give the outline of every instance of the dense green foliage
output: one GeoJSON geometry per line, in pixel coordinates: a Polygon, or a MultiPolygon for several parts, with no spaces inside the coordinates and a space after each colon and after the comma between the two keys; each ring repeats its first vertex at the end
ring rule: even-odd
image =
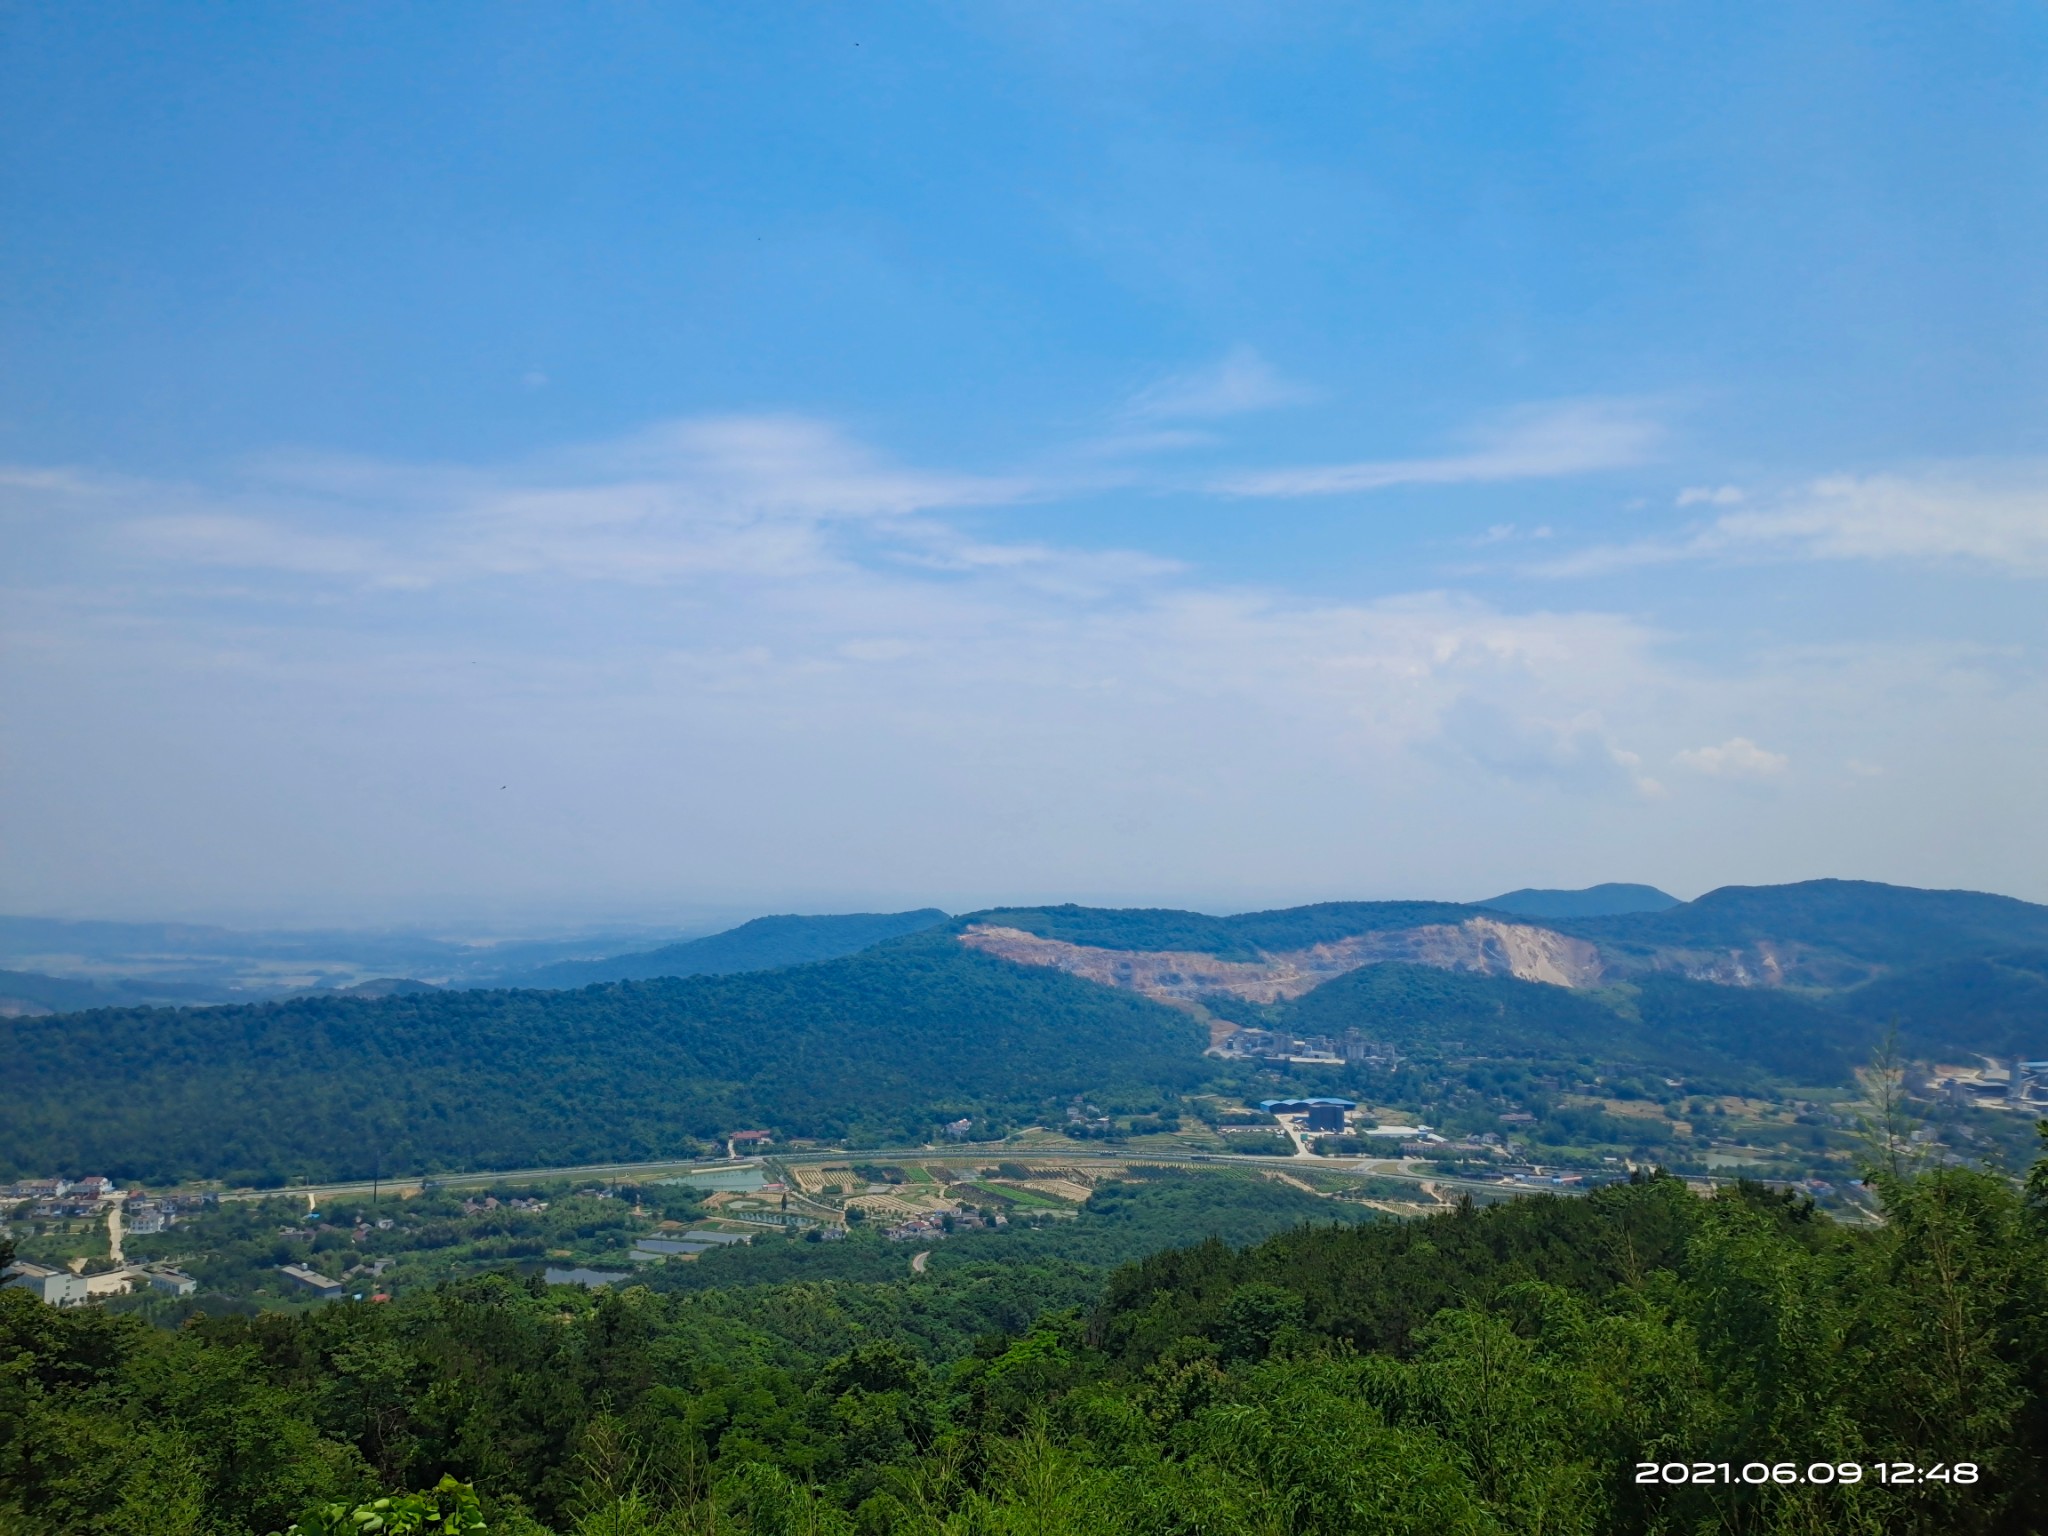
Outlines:
{"type": "Polygon", "coordinates": [[[948,921],[945,911],[929,908],[893,914],[785,915],[756,918],[728,931],[647,951],[588,961],[562,961],[506,980],[503,984],[526,987],[571,988],[612,981],[733,974],[774,969],[840,958],[894,938],[921,931],[948,921]]]}
{"type": "Polygon", "coordinates": [[[763,974],[614,984],[571,992],[435,992],[376,1000],[312,997],[265,1005],[198,1010],[110,1010],[49,1020],[0,1020],[0,1174],[83,1167],[156,1183],[189,1177],[368,1176],[380,1154],[384,1173],[460,1166],[510,1168],[690,1154],[701,1138],[756,1124],[790,1135],[921,1141],[957,1115],[992,1124],[1053,1111],[1076,1094],[1129,1084],[1183,1088],[1201,1078],[1202,1029],[1180,1012],[1046,970],[1008,966],[941,937],[916,936],[843,960],[763,974]]]}
{"type": "Polygon", "coordinates": [[[1585,1056],[1608,1061],[1635,1061],[1734,1083],[1779,1079],[1810,1084],[1845,1083],[1883,1034],[1883,1026],[1792,993],[1761,989],[1738,989],[1655,974],[1614,992],[1591,993],[1505,978],[1389,962],[1348,973],[1286,1004],[1246,1013],[1246,1019],[1305,1035],[1338,1035],[1352,1029],[1411,1051],[1425,1047],[1484,1056],[1585,1056]]]}
{"type": "Polygon", "coordinates": [[[1881,979],[1844,996],[1841,1006],[1851,1016],[1880,1025],[1896,1022],[1906,1049],[1936,1053],[1961,1048],[2020,1058],[2048,1056],[2048,950],[2036,949],[1952,961],[1881,979]]]}
{"type": "Polygon", "coordinates": [[[1609,1052],[1635,1046],[1639,1039],[1631,1024],[1600,999],[1559,987],[1411,964],[1389,963],[1348,972],[1293,1001],[1264,1011],[1274,1026],[1312,1035],[1340,1035],[1351,1028],[1410,1050],[1424,1046],[1456,1046],[1478,1053],[1522,1053],[1573,1048],[1609,1052]]]}
{"type": "MultiPolygon", "coordinates": [[[[1267,1178],[1220,1170],[1195,1173],[1153,1170],[1145,1178],[1107,1183],[1097,1189],[1075,1217],[1019,1230],[974,1232],[950,1238],[935,1247],[928,1272],[940,1276],[968,1270],[985,1275],[1023,1263],[1077,1265],[1093,1274],[1173,1245],[1210,1237],[1229,1244],[1248,1244],[1298,1223],[1356,1219],[1366,1213],[1267,1178]]],[[[900,1276],[910,1247],[859,1233],[847,1241],[830,1243],[767,1243],[710,1254],[694,1263],[664,1269],[649,1283],[667,1290],[694,1290],[799,1280],[884,1281],[900,1276]]]]}
{"type": "Polygon", "coordinates": [[[1764,887],[1725,887],[1665,911],[1560,921],[1552,925],[1622,952],[1648,953],[1657,948],[1725,951],[1764,940],[1791,949],[1806,947],[1836,961],[1829,985],[1849,985],[1882,969],[1908,968],[2008,950],[2048,948],[2048,907],[1979,892],[1923,890],[1871,882],[1827,879],[1764,887]]]}
{"type": "MultiPolygon", "coordinates": [[[[379,1304],[195,1320],[173,1332],[88,1309],[56,1313],[18,1291],[0,1292],[0,1527],[95,1536],[252,1536],[405,1489],[436,1489],[436,1511],[462,1504],[450,1477],[475,1487],[489,1531],[604,1533],[1057,1533],[1061,1536],[1351,1536],[1355,1533],[2023,1533],[2048,1520],[2048,1164],[2023,1193],[2008,1181],[1960,1170],[1883,1177],[1888,1223],[1843,1230],[1802,1201],[1746,1185],[1702,1201],[1668,1178],[1641,1178],[1576,1201],[1548,1198],[1359,1228],[1299,1227],[1250,1248],[1203,1242],[1125,1268],[1085,1308],[1046,1314],[1018,1304],[1045,1266],[1017,1265],[1008,1287],[975,1265],[880,1283],[810,1281],[680,1293],[591,1293],[486,1275],[379,1304]],[[1674,1486],[1636,1481],[1637,1463],[1859,1464],[1856,1485],[1674,1486]],[[1877,1482],[1877,1461],[1952,1469],[1911,1489],[1877,1482]]],[[[1043,1273],[1056,1300],[1073,1287],[1043,1273]]]]}

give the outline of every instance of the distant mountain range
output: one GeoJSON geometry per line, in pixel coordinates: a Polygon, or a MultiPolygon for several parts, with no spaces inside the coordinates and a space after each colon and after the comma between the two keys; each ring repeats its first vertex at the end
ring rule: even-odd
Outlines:
{"type": "MultiPolygon", "coordinates": [[[[1292,970],[1328,977],[1368,963],[1397,960],[1595,988],[1654,972],[1735,986],[1789,986],[1839,992],[1917,967],[2048,950],[2048,908],[2006,897],[1964,891],[1935,891],[1835,879],[1768,887],[1724,887],[1694,900],[1627,912],[1547,917],[1535,923],[1515,908],[1430,902],[1333,903],[1226,917],[1154,909],[1120,911],[1066,906],[996,910],[960,919],[969,942],[1000,950],[997,940],[976,936],[1010,932],[1010,959],[1058,965],[1082,974],[1101,968],[1085,958],[1061,961],[1053,947],[1149,955],[1198,955],[1275,975],[1292,970]]],[[[1213,984],[1191,979],[1179,992],[1239,991],[1226,977],[1234,974],[1256,993],[1259,976],[1227,972],[1213,984]]],[[[1560,907],[1570,892],[1513,893],[1560,907]]],[[[1128,958],[1115,962],[1136,975],[1147,968],[1128,958]]]]}
{"type": "Polygon", "coordinates": [[[0,915],[0,1012],[34,1013],[55,1008],[252,1002],[303,992],[406,979],[460,986],[500,983],[503,977],[567,960],[595,958],[683,936],[674,929],[614,929],[552,939],[496,941],[458,940],[405,930],[238,930],[208,925],[95,921],[0,915]]]}
{"type": "Polygon", "coordinates": [[[173,1010],[121,1007],[63,1018],[0,1018],[0,1174],[85,1169],[141,1178],[365,1173],[379,1155],[388,1167],[512,1166],[668,1155],[735,1126],[758,1124],[784,1134],[916,1139],[957,1116],[986,1129],[1062,1115],[1076,1097],[1113,1098],[1131,1114],[1190,1090],[1223,1069],[1201,1055],[1215,1032],[1250,1023],[1310,1036],[1358,1032],[1402,1049],[1611,1061],[1717,1083],[1845,1084],[1891,1024],[1924,1060],[2048,1055],[2048,907],[1982,894],[1818,880],[1776,887],[1731,887],[1658,909],[1542,917],[1496,905],[1413,902],[1332,903],[1223,917],[1161,909],[1034,908],[761,919],[711,938],[539,973],[574,989],[436,989],[394,978],[267,1004],[173,1010]]]}
{"type": "Polygon", "coordinates": [[[569,988],[608,982],[760,971],[837,958],[858,952],[886,940],[931,928],[948,920],[948,914],[934,907],[899,913],[761,917],[724,932],[651,950],[598,960],[562,962],[505,977],[500,984],[520,987],[569,988]]]}

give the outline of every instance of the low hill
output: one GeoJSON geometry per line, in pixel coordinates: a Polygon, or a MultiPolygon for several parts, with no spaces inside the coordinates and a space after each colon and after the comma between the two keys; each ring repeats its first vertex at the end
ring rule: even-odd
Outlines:
{"type": "Polygon", "coordinates": [[[1273,1011],[1272,1026],[1302,1035],[1335,1036],[1354,1030],[1408,1052],[1420,1047],[1455,1046],[1477,1052],[1513,1054],[1589,1051],[1603,1054],[1634,1049],[1638,1039],[1632,1022],[1594,998],[1558,986],[1408,964],[1392,963],[1367,966],[1342,976],[1273,1011]]]}
{"type": "Polygon", "coordinates": [[[60,1029],[43,1020],[0,1019],[0,1175],[82,1168],[155,1183],[192,1177],[329,1179],[463,1167],[505,1168],[675,1156],[732,1128],[760,1126],[791,1135],[920,1141],[958,1115],[990,1128],[1056,1111],[1077,1093],[1191,1088],[1203,1075],[1204,1030],[1184,1013],[1050,971],[1012,967],[941,938],[913,937],[851,958],[764,973],[622,983],[573,991],[437,991],[373,999],[315,996],[262,1005],[182,1010],[118,1009],[68,1016],[60,1029]]]}
{"type": "Polygon", "coordinates": [[[102,980],[89,980],[14,970],[0,970],[0,1013],[26,1014],[63,1013],[105,1007],[129,1007],[146,1004],[184,1004],[240,1001],[232,992],[218,987],[151,978],[114,977],[102,980]]]}
{"type": "Polygon", "coordinates": [[[1270,1012],[1270,1026],[1304,1036],[1339,1036],[1353,1030],[1405,1052],[1452,1049],[1490,1056],[1575,1057],[1645,1064],[1731,1082],[1772,1078],[1811,1086],[1847,1083],[1881,1038],[1882,1027],[1796,994],[1762,989],[1738,989],[1656,975],[1624,990],[1589,994],[1535,982],[1403,964],[1379,964],[1352,972],[1270,1012]]]}
{"type": "Polygon", "coordinates": [[[890,914],[784,915],[761,917],[724,932],[647,951],[597,960],[560,962],[507,978],[500,985],[568,989],[603,982],[744,973],[841,958],[894,938],[928,929],[946,921],[947,913],[935,908],[890,914]]]}
{"type": "Polygon", "coordinates": [[[1652,886],[1609,882],[1577,890],[1524,888],[1472,904],[1493,911],[1541,919],[1555,919],[1612,916],[1661,911],[1681,905],[1680,900],[1652,886]]]}
{"type": "Polygon", "coordinates": [[[0,1014],[16,1015],[74,1011],[119,1003],[127,1000],[94,983],[27,972],[0,969],[0,1014]]]}
{"type": "Polygon", "coordinates": [[[1916,1054],[1983,1052],[1999,1057],[2048,1060],[2048,951],[2034,950],[1952,961],[1880,979],[1841,997],[1841,1010],[1879,1030],[1896,1022],[1905,1049],[1916,1054]]]}

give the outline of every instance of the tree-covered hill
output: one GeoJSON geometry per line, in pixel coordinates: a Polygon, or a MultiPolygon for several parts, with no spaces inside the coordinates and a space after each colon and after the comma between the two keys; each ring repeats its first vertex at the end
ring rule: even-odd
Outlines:
{"type": "Polygon", "coordinates": [[[1519,1054],[1531,1051],[1608,1051],[1631,1048],[1637,1041],[1630,1022],[1599,998],[1555,986],[1403,963],[1371,965],[1339,976],[1294,1001],[1269,1010],[1274,1024],[1304,1035],[1335,1036],[1353,1029],[1408,1050],[1424,1046],[1455,1046],[1477,1052],[1519,1054]]]}
{"type": "Polygon", "coordinates": [[[647,951],[588,961],[562,961],[505,979],[499,984],[520,987],[569,988],[614,981],[729,974],[774,969],[844,957],[897,937],[928,929],[946,921],[948,915],[937,907],[890,914],[782,915],[756,918],[724,932],[647,951]]]}
{"type": "Polygon", "coordinates": [[[2036,949],[1955,960],[1879,979],[1844,996],[1839,1003],[1845,1014],[1881,1027],[1896,1021],[1903,1045],[1920,1052],[1963,1051],[2026,1059],[2048,1059],[2048,950],[2036,949]]]}
{"type": "Polygon", "coordinates": [[[942,938],[915,937],[847,959],[767,973],[625,983],[566,992],[451,991],[368,999],[309,997],[266,1005],[186,1010],[136,1009],[0,1022],[0,1174],[86,1169],[155,1182],[195,1176],[332,1178],[456,1167],[518,1167],[677,1155],[724,1131],[760,1125],[784,1134],[923,1141],[941,1121],[971,1115],[986,1128],[1056,1109],[1073,1095],[1125,1088],[1184,1090],[1202,1076],[1203,1030],[1183,1013],[1049,971],[1009,966],[942,938]]]}
{"type": "Polygon", "coordinates": [[[1164,909],[1108,909],[1073,906],[991,910],[960,917],[954,925],[995,924],[1074,944],[1117,950],[1182,950],[1242,961],[1367,933],[1501,916],[1593,941],[1622,971],[1642,970],[1669,956],[1712,956],[1763,944],[1808,957],[1802,984],[1847,988],[1883,973],[2012,951],[2048,949],[2048,907],[1979,892],[1925,890],[1860,881],[1820,880],[1775,886],[1723,887],[1690,902],[1606,915],[1583,915],[1570,909],[1598,891],[1509,893],[1553,899],[1495,911],[1487,906],[1421,901],[1339,902],[1224,916],[1164,909]]]}
{"type": "MultiPolygon", "coordinates": [[[[1721,888],[1667,910],[1597,918],[1560,919],[1549,925],[1625,954],[1650,955],[1659,950],[1729,950],[1761,942],[1809,948],[1867,968],[1902,969],[2009,950],[2048,948],[2048,907],[1981,892],[1927,890],[1863,881],[1825,879],[1774,886],[1721,888]]],[[[1862,980],[1854,965],[1845,968],[1844,981],[1862,980]]]]}
{"type": "Polygon", "coordinates": [[[1391,963],[1360,968],[1264,1013],[1261,1021],[1303,1036],[1337,1036],[1353,1030],[1406,1051],[1428,1049],[1514,1057],[1584,1057],[1604,1061],[1627,1061],[1729,1081],[1774,1079],[1812,1085],[1848,1082],[1883,1036],[1883,1026],[1798,995],[1766,989],[1734,988],[1653,974],[1623,988],[1591,993],[1509,978],[1391,963]]]}
{"type": "Polygon", "coordinates": [[[1650,885],[1609,882],[1579,889],[1522,888],[1472,904],[1496,912],[1537,919],[1556,919],[1611,916],[1665,910],[1681,904],[1678,899],[1650,885]]]}

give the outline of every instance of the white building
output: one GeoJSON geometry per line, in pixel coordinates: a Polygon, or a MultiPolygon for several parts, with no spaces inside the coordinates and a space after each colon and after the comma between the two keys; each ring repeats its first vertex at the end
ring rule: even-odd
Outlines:
{"type": "Polygon", "coordinates": [[[87,1277],[23,1261],[11,1268],[0,1285],[31,1290],[45,1303],[54,1306],[70,1306],[84,1304],[91,1296],[87,1277]]]}

